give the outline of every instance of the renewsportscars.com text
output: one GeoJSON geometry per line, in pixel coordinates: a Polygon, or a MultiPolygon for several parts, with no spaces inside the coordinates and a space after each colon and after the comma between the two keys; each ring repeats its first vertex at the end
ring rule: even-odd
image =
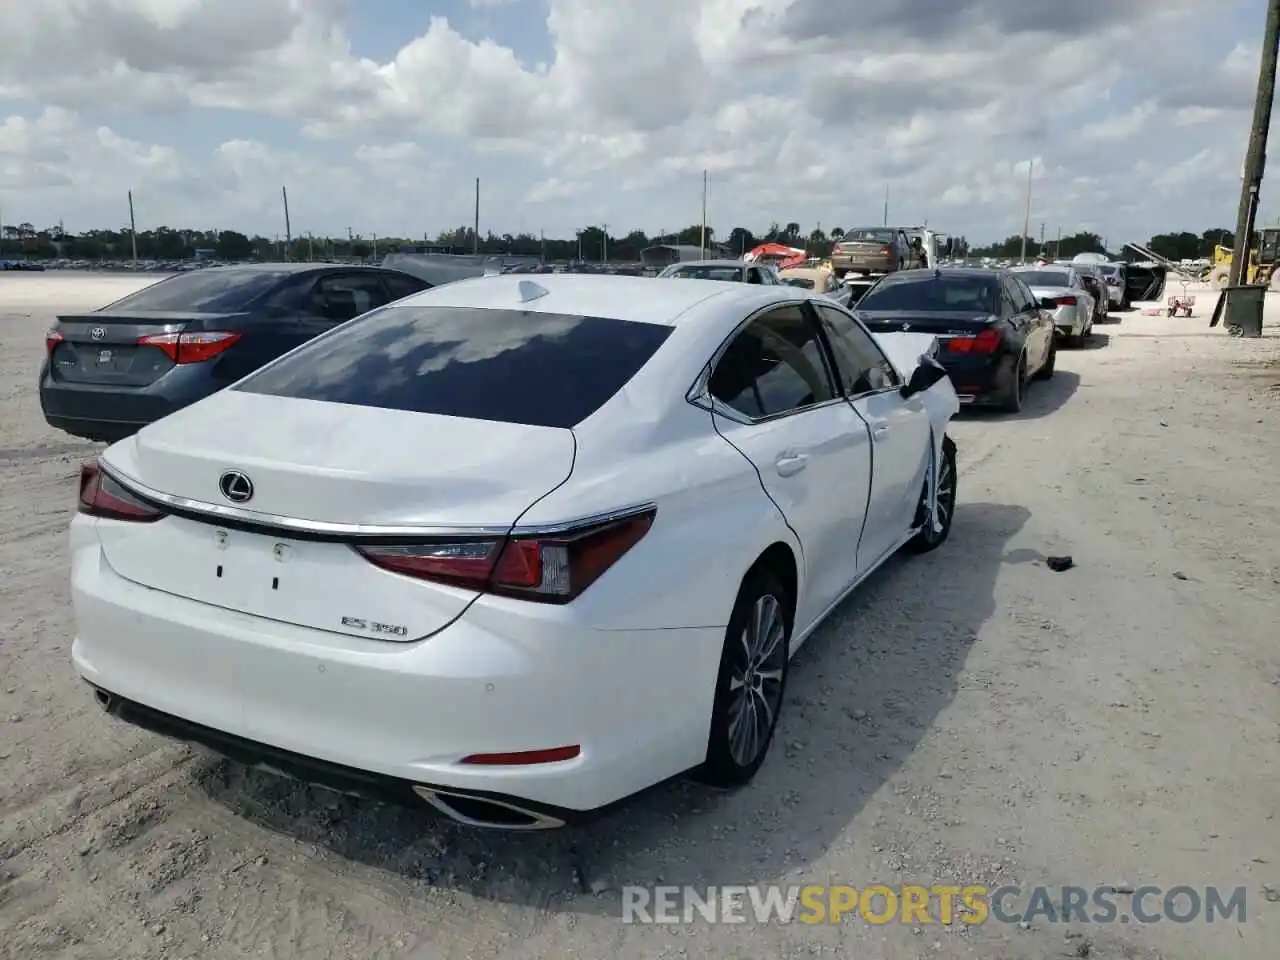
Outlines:
{"type": "Polygon", "coordinates": [[[1245,922],[1247,913],[1245,888],[1140,885],[1132,888],[1112,885],[1019,888],[1011,885],[992,889],[981,885],[874,885],[865,887],[808,885],[804,886],[726,886],[697,888],[689,886],[623,887],[621,920],[625,923],[656,924],[729,923],[836,924],[845,922],[925,924],[1042,923],[1140,923],[1245,922]]]}

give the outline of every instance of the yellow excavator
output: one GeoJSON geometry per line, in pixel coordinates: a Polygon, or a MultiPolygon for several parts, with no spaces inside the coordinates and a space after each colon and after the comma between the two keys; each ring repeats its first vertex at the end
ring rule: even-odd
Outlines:
{"type": "MultiPolygon", "coordinates": [[[[1280,261],[1280,227],[1266,227],[1255,231],[1253,243],[1248,253],[1248,263],[1242,282],[1249,284],[1264,284],[1280,289],[1280,270],[1276,269],[1280,261]]],[[[1214,251],[1213,263],[1207,279],[1214,289],[1219,290],[1228,285],[1233,259],[1232,247],[1217,245],[1214,251]]]]}

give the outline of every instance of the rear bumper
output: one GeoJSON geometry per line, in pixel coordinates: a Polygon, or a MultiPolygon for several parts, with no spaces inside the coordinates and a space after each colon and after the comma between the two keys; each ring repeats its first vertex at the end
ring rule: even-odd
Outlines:
{"type": "Polygon", "coordinates": [[[142,427],[215,392],[226,385],[215,380],[207,368],[200,365],[174,368],[146,388],[133,388],[75,383],[53,378],[46,364],[42,370],[39,385],[40,403],[46,422],[55,428],[76,436],[99,441],[114,442],[136,433],[142,427]]]}
{"type": "Polygon", "coordinates": [[[336,773],[403,796],[417,786],[518,801],[521,808],[587,812],[609,805],[703,762],[723,629],[601,631],[572,626],[564,610],[523,612],[520,601],[477,601],[462,618],[425,640],[406,643],[359,639],[267,620],[142,587],[119,576],[104,558],[94,520],[78,516],[72,523],[72,598],[77,629],[71,655],[79,676],[117,700],[121,717],[254,763],[258,762],[324,784],[336,773]],[[574,759],[530,765],[492,766],[462,763],[469,754],[542,750],[576,745],[582,749],[574,759]]]}
{"type": "Polygon", "coordinates": [[[944,352],[940,359],[949,376],[961,404],[967,406],[977,406],[1001,402],[1009,392],[1016,370],[1016,358],[1011,355],[1000,355],[990,358],[950,358],[944,352]]]}
{"type": "Polygon", "coordinates": [[[861,273],[887,273],[897,268],[897,261],[886,258],[871,259],[846,256],[834,254],[830,257],[833,272],[844,271],[849,271],[861,273]]]}

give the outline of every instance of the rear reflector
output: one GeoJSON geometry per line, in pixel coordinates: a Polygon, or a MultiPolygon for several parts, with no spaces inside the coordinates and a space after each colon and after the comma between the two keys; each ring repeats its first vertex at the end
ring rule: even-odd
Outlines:
{"type": "Polygon", "coordinates": [[[955,337],[945,341],[946,348],[949,352],[970,355],[988,355],[995,352],[1001,344],[1001,336],[999,331],[992,327],[988,327],[976,335],[969,337],[955,337]]]}
{"type": "Polygon", "coordinates": [[[80,513],[100,518],[133,522],[153,522],[162,518],[164,513],[137,499],[113,479],[102,471],[97,459],[92,459],[81,465],[78,509],[80,513]]]}
{"type": "Polygon", "coordinates": [[[357,552],[382,569],[407,576],[499,595],[540,602],[562,604],[572,601],[638,543],[651,527],[657,510],[650,509],[617,520],[589,525],[547,537],[521,536],[498,539],[443,540],[407,545],[354,545],[357,552]]]}
{"type": "Polygon", "coordinates": [[[241,338],[241,334],[219,331],[208,332],[173,333],[144,336],[136,342],[141,346],[153,346],[159,348],[176,364],[186,364],[202,362],[221,354],[241,338]]]}
{"type": "Polygon", "coordinates": [[[578,757],[581,753],[581,746],[572,745],[548,749],[507,753],[473,754],[463,758],[460,762],[466,764],[504,766],[531,765],[561,762],[578,757]]]}
{"type": "Polygon", "coordinates": [[[1061,297],[1055,298],[1055,303],[1059,306],[1075,306],[1078,302],[1076,296],[1065,296],[1061,297]]]}

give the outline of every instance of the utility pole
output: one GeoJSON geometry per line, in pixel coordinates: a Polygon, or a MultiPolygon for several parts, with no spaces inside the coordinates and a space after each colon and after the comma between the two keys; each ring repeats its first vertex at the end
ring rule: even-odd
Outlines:
{"type": "Polygon", "coordinates": [[[1270,121],[1274,100],[1277,64],[1277,53],[1280,46],[1280,0],[1269,0],[1267,10],[1254,111],[1249,141],[1242,171],[1242,183],[1230,277],[1230,285],[1240,285],[1247,276],[1247,263],[1258,206],[1260,188],[1263,177],[1270,121]]]}
{"type": "Polygon", "coordinates": [[[602,262],[607,262],[608,258],[608,224],[602,224],[602,249],[601,258],[602,262]]]}
{"type": "Polygon", "coordinates": [[[1027,235],[1029,231],[1032,187],[1032,180],[1034,168],[1034,158],[1028,161],[1028,168],[1027,187],[1021,243],[1021,262],[1026,263],[1027,247],[1027,235]]]}
{"type": "Polygon", "coordinates": [[[546,263],[546,247],[545,230],[540,230],[540,259],[542,263],[546,263]]]}
{"type": "Polygon", "coordinates": [[[473,250],[473,254],[478,254],[479,250],[480,196],[480,178],[477,177],[475,181],[475,192],[474,223],[473,227],[474,231],[473,250]]]}
{"type": "Polygon", "coordinates": [[[700,257],[706,259],[707,241],[707,215],[709,180],[709,173],[705,168],[704,171],[701,228],[701,237],[700,241],[701,251],[700,257]]]}
{"type": "Polygon", "coordinates": [[[1055,259],[1061,259],[1061,249],[1062,229],[1060,225],[1057,228],[1057,236],[1055,248],[1055,259]]]}
{"type": "Polygon", "coordinates": [[[136,223],[132,193],[131,189],[127,195],[129,208],[132,255],[132,262],[135,270],[137,267],[138,256],[137,251],[137,238],[136,223]]]}
{"type": "Polygon", "coordinates": [[[291,260],[291,244],[292,240],[290,216],[288,203],[287,188],[282,185],[282,198],[285,226],[285,261],[291,260]]]}
{"type": "Polygon", "coordinates": [[[308,259],[310,262],[314,262],[314,239],[313,234],[309,232],[308,235],[308,259]]]}
{"type": "Polygon", "coordinates": [[[889,208],[889,187],[886,183],[884,195],[883,212],[883,225],[888,226],[889,208]]]}
{"type": "Polygon", "coordinates": [[[1040,226],[1039,248],[1039,252],[1042,256],[1045,252],[1045,235],[1046,225],[1043,221],[1040,226]]]}
{"type": "Polygon", "coordinates": [[[372,259],[376,264],[377,258],[377,234],[375,232],[371,234],[372,244],[372,259]]]}

